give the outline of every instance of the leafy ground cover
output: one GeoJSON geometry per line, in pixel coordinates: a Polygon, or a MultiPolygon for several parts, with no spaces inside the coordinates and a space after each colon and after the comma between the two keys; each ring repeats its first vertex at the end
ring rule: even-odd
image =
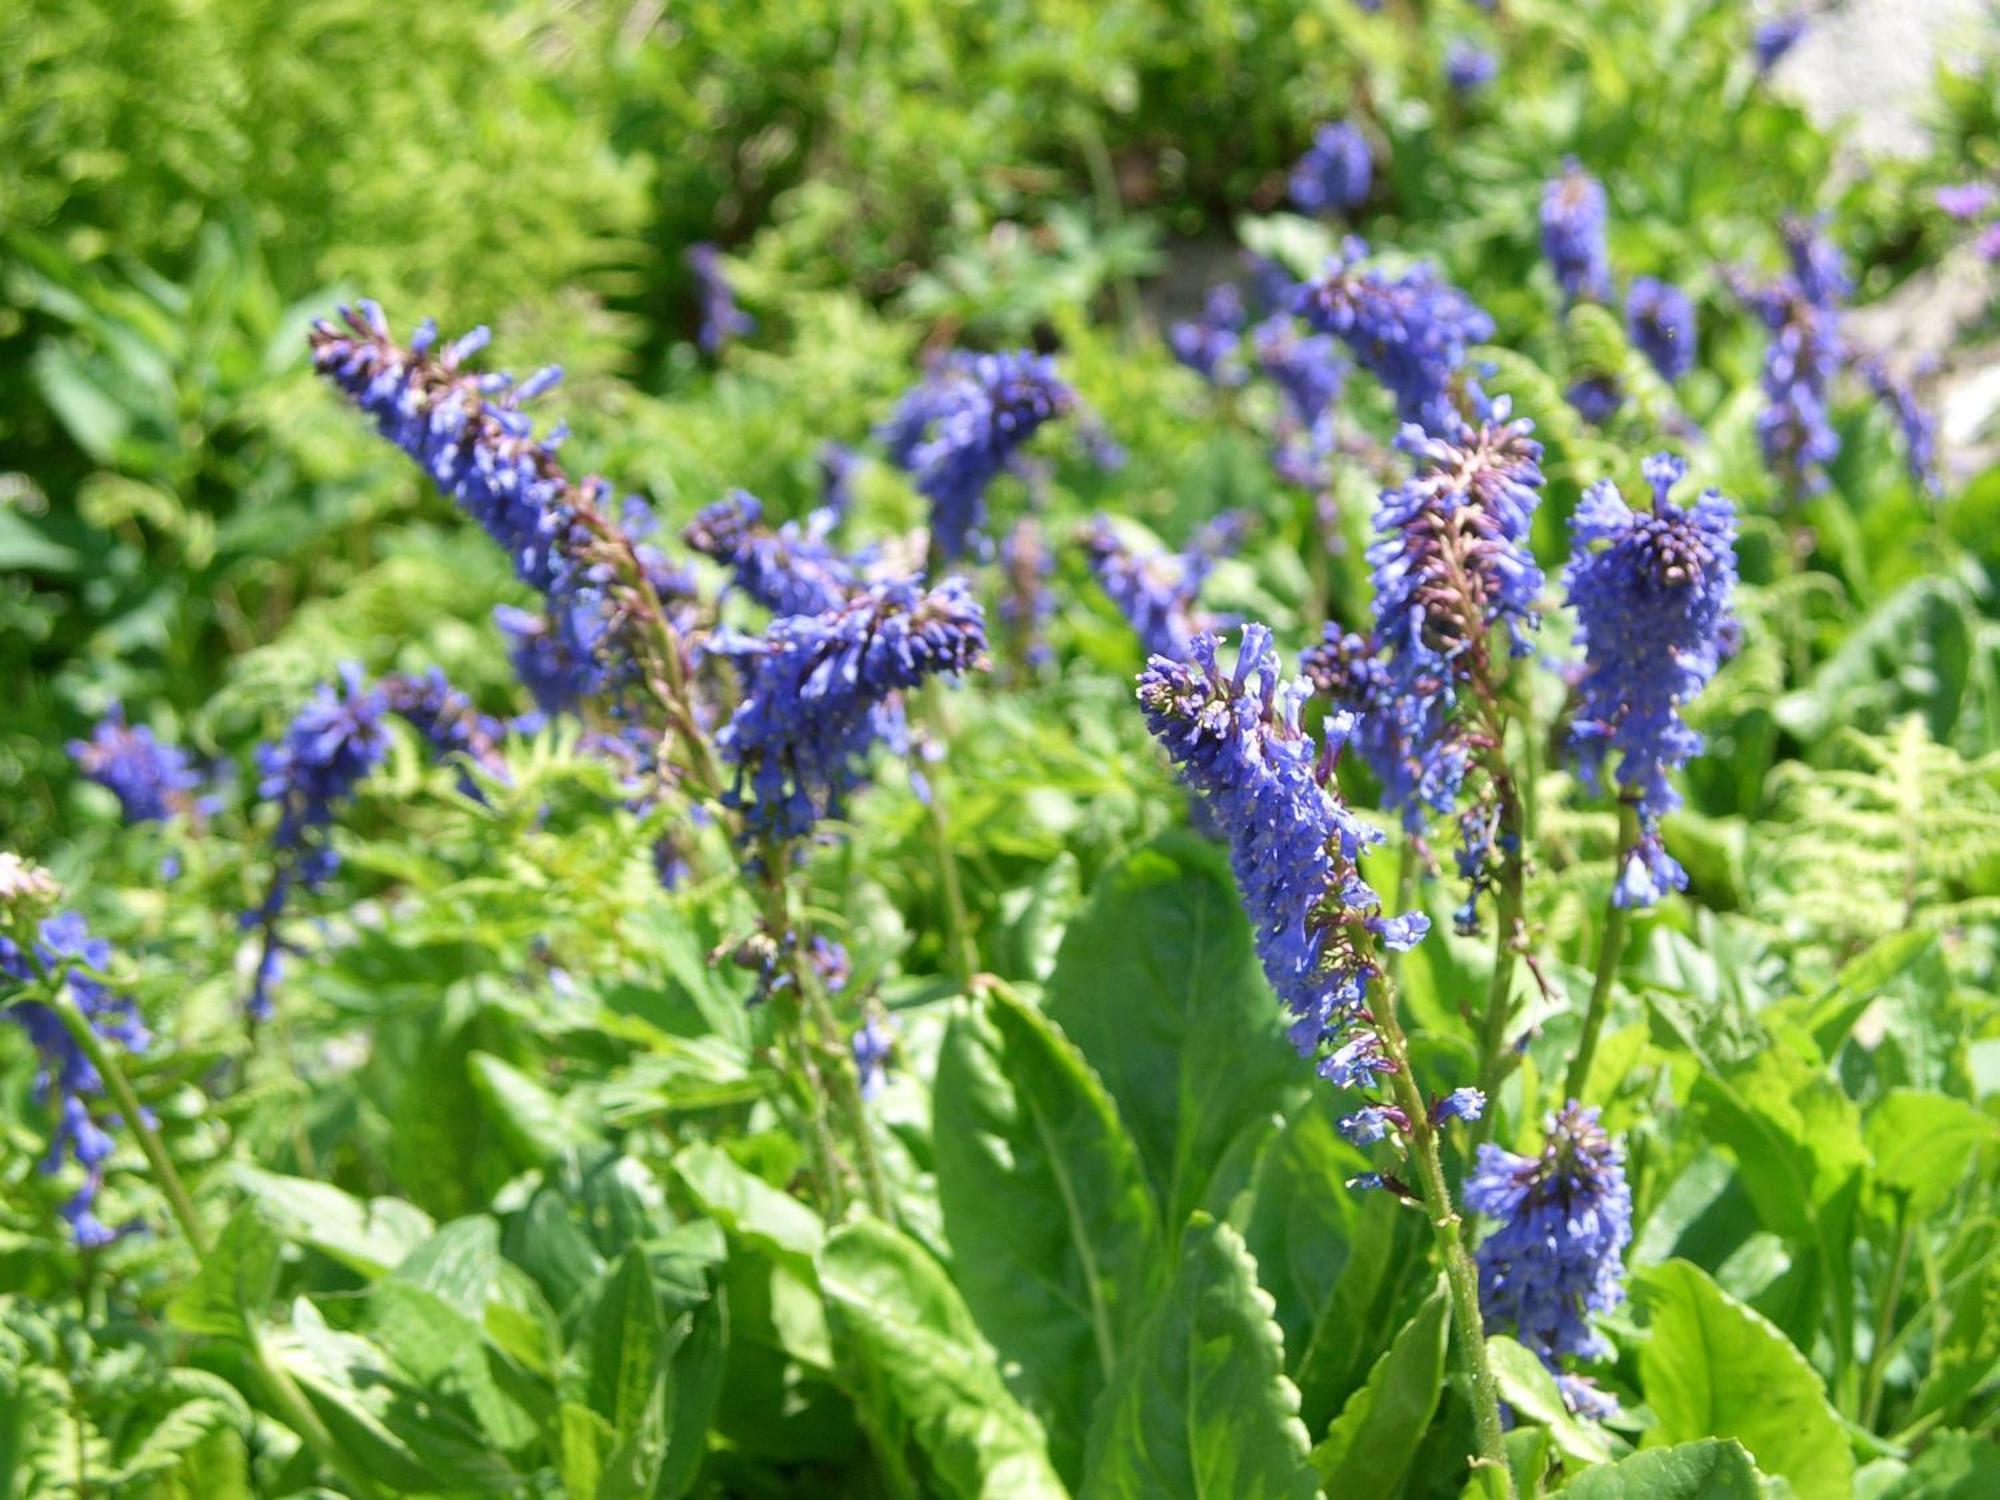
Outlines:
{"type": "Polygon", "coordinates": [[[943,4],[355,6],[30,4],[0,47],[0,663],[13,687],[0,754],[0,1495],[1591,1497],[1967,1500],[1999,1491],[2000,467],[1969,408],[2000,250],[2000,56],[1989,33],[1954,42],[1913,157],[1871,159],[1808,120],[1783,83],[1822,17],[1718,4],[943,4]],[[1932,368],[1883,330],[1940,289],[1973,309],[1932,368]]]}

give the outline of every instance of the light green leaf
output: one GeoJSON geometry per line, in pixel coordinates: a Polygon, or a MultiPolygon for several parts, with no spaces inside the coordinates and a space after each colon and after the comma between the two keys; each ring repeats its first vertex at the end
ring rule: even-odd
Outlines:
{"type": "Polygon", "coordinates": [[[1307,1433],[1298,1417],[1298,1393],[1284,1374],[1281,1335],[1271,1319],[1271,1300],[1257,1285],[1255,1266],[1235,1230],[1197,1214],[1183,1237],[1181,1261],[1165,1297],[1138,1332],[1093,1420],[1082,1500],[1313,1500],[1319,1491],[1307,1433]]]}
{"type": "Polygon", "coordinates": [[[775,1251],[797,1264],[809,1264],[821,1246],[824,1230],[817,1216],[808,1207],[743,1168],[718,1147],[706,1144],[689,1145],[674,1158],[674,1169],[703,1211],[731,1233],[775,1251]]]}
{"type": "Polygon", "coordinates": [[[1579,1467],[1610,1462],[1620,1447],[1599,1424],[1578,1419],[1568,1408],[1553,1377],[1537,1356],[1513,1339],[1503,1336],[1488,1338],[1489,1357],[1502,1400],[1512,1409],[1518,1422],[1531,1422],[1547,1428],[1558,1450],[1571,1465],[1579,1467]]]}
{"type": "Polygon", "coordinates": [[[1719,1439],[1704,1439],[1674,1447],[1642,1452],[1610,1465],[1592,1468],[1560,1489],[1563,1500],[1760,1500],[1762,1493],[1752,1461],[1737,1442],[1719,1439]]]}
{"type": "Polygon", "coordinates": [[[1436,1412],[1442,1394],[1449,1326],[1449,1300],[1441,1284],[1426,1300],[1376,1362],[1364,1386],[1350,1397],[1324,1439],[1312,1452],[1313,1463],[1330,1495],[1392,1495],[1398,1493],[1420,1440],[1436,1412]]]}
{"type": "Polygon", "coordinates": [[[1160,1268],[1160,1229],[1155,1205],[1136,1152],[1112,1102],[1079,1054],[1050,1022],[1018,1000],[997,992],[979,1010],[963,1009],[952,1018],[940,1055],[934,1095],[934,1134],[939,1192],[958,1287],[1003,1359],[1020,1367],[1014,1386],[1049,1432],[1051,1453],[1060,1471],[1073,1477],[1080,1472],[1088,1418],[1160,1268]]]}
{"type": "Polygon", "coordinates": [[[1974,1153],[2000,1139],[2000,1126],[1965,1101],[1938,1093],[1899,1088],[1891,1090],[1871,1111],[1865,1139],[1875,1159],[1876,1181],[1887,1190],[1908,1196],[1907,1210],[1912,1219],[1923,1220],[1944,1206],[1953,1196],[1974,1153]]]}
{"type": "Polygon", "coordinates": [[[1649,1337],[1640,1356],[1641,1385],[1658,1424],[1648,1435],[1648,1442],[1674,1443],[1709,1436],[1738,1438],[1764,1472],[1786,1479],[1801,1500],[1847,1500],[1855,1465],[1846,1436],[1811,1365],[1774,1325],[1727,1295],[1696,1265],[1677,1260],[1639,1272],[1634,1279],[1635,1298],[1648,1315],[1649,1337]]]}
{"type": "Polygon", "coordinates": [[[428,1214],[397,1198],[377,1198],[366,1202],[327,1184],[239,1165],[232,1174],[240,1187],[265,1210],[266,1216],[288,1240],[315,1249],[368,1278],[383,1275],[433,1232],[435,1227],[428,1214]]]}
{"type": "Polygon", "coordinates": [[[589,1407],[610,1422],[614,1431],[624,1436],[641,1425],[656,1398],[664,1373],[667,1333],[645,1258],[635,1246],[610,1267],[599,1284],[583,1329],[586,1399],[589,1407]]]}
{"type": "Polygon", "coordinates": [[[1945,1431],[1932,1436],[1904,1476],[1881,1495],[1880,1500],[1990,1500],[2000,1493],[2000,1450],[1989,1435],[1945,1431]]]}
{"type": "Polygon", "coordinates": [[[1169,835],[1108,870],[1065,935],[1049,980],[1045,1009],[1098,1071],[1133,1134],[1170,1226],[1206,1200],[1209,1177],[1240,1133],[1286,1111],[1290,1097],[1308,1087],[1311,1072],[1286,1041],[1281,1007],[1262,977],[1232,879],[1220,851],[1191,835],[1169,835]]]}
{"type": "Polygon", "coordinates": [[[569,1152],[601,1145],[599,1134],[566,1101],[497,1056],[474,1050],[467,1055],[467,1071],[482,1108],[510,1154],[523,1167],[540,1166],[569,1152]]]}
{"type": "Polygon", "coordinates": [[[278,1285],[280,1250],[278,1236],[253,1207],[247,1205],[237,1210],[205,1258],[196,1277],[175,1297],[169,1308],[170,1319],[185,1331],[252,1344],[278,1285]]]}
{"type": "Polygon", "coordinates": [[[1043,1431],[1008,1391],[992,1353],[943,1269],[917,1243],[885,1224],[864,1219],[830,1234],[817,1259],[837,1356],[866,1423],[891,1466],[906,1463],[912,1449],[932,1483],[925,1493],[965,1500],[1057,1500],[1068,1495],[1047,1456],[1043,1431]]]}

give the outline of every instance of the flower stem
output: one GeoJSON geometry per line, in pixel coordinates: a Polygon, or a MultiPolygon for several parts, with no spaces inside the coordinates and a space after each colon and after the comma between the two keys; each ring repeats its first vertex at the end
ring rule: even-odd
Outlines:
{"type": "Polygon", "coordinates": [[[1441,1163],[1438,1135],[1410,1069],[1407,1042],[1395,1013],[1395,996],[1385,984],[1373,1014],[1384,1051],[1395,1066],[1389,1078],[1398,1105],[1409,1120],[1409,1154],[1415,1168],[1418,1190],[1446,1272],[1456,1337],[1469,1379],[1477,1449],[1472,1465],[1491,1474],[1499,1500],[1513,1500],[1515,1489],[1503,1446],[1497,1385],[1489,1358],[1479,1303],[1477,1274],[1462,1236],[1460,1216],[1454,1208],[1441,1163]]]}
{"type": "Polygon", "coordinates": [[[132,1086],[88,1018],[80,1010],[64,985],[58,986],[48,1002],[109,1088],[126,1125],[138,1141],[155,1179],[198,1262],[208,1254],[209,1242],[185,1187],[157,1131],[147,1123],[145,1113],[132,1086]]]}
{"type": "Polygon", "coordinates": [[[1576,1051],[1569,1064],[1565,1082],[1565,1098],[1581,1100],[1608,1011],[1609,999],[1621,957],[1628,923],[1628,910],[1617,903],[1618,871],[1638,840],[1637,812],[1629,804],[1621,803],[1618,850],[1611,893],[1608,899],[1590,1000],[1576,1051]]]}
{"type": "Polygon", "coordinates": [[[1494,783],[1498,805],[1501,866],[1497,881],[1494,957],[1480,1043],[1480,1087],[1489,1102],[1470,1132],[1475,1146],[1489,1135],[1497,1110],[1497,1093],[1506,1070],[1509,1026],[1513,1012],[1513,978],[1523,942],[1522,925],[1525,875],[1522,806],[1511,775],[1495,774],[1494,783]]]}

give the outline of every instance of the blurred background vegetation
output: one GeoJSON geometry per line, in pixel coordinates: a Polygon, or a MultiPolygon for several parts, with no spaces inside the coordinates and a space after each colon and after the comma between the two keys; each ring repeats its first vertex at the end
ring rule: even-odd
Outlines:
{"type": "MultiPolygon", "coordinates": [[[[1285,172],[1322,119],[1353,117],[1374,142],[1379,181],[1356,226],[1378,244],[1435,256],[1496,315],[1500,343],[1553,373],[1567,357],[1534,238],[1539,186],[1570,153],[1609,185],[1619,273],[1674,276],[1702,307],[1704,361],[1682,401],[1714,442],[1720,476],[1753,503],[1771,490],[1750,439],[1761,336],[1734,308],[1723,269],[1775,266],[1781,214],[1826,209],[1870,302],[1939,261],[1955,232],[1924,190],[1996,165],[1993,59],[1958,56],[1928,117],[1930,156],[1839,171],[1838,142],[1757,75],[1746,8],[1713,0],[1390,4],[1374,12],[1344,0],[802,0],[785,5],[564,0],[388,6],[333,0],[10,0],[0,50],[0,676],[13,689],[0,732],[0,841],[33,849],[68,822],[79,789],[61,749],[115,698],[209,754],[238,752],[343,656],[374,666],[439,664],[486,699],[508,698],[486,612],[513,590],[502,563],[310,384],[301,336],[309,319],[358,291],[452,329],[490,322],[509,365],[562,360],[580,460],[648,493],[674,517],[740,483],[784,513],[810,501],[822,440],[862,441],[928,347],[1025,341],[1064,349],[1070,372],[1134,460],[1114,482],[1065,468],[1056,482],[1154,524],[1268,498],[1274,483],[1241,433],[1201,420],[1195,388],[1152,335],[1232,264],[1237,240],[1302,242],[1303,222],[1279,217],[1285,172]],[[685,248],[717,242],[760,330],[714,365],[698,354],[685,248]],[[1443,79],[1454,42],[1497,53],[1497,85],[1459,95],[1443,79]]],[[[1903,582],[1882,540],[1922,532],[1922,505],[1894,469],[1882,418],[1850,413],[1839,492],[1890,496],[1828,530],[1845,599],[1787,601],[1831,619],[1903,582]]],[[[1591,468],[1590,439],[1523,366],[1509,377],[1549,438],[1557,494],[1591,468]]],[[[1949,524],[1989,558],[2000,491],[1975,484],[1949,524]]],[[[872,469],[867,490],[892,511],[909,497],[872,469]]]]}

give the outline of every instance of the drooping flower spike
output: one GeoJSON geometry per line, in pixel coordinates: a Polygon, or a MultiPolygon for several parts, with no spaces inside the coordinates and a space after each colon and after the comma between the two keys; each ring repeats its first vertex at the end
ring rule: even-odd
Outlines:
{"type": "Polygon", "coordinates": [[[192,807],[192,794],[201,783],[186,754],[178,746],[159,740],[148,726],[128,724],[122,704],[113,703],[88,740],[71,741],[66,749],[84,776],[114,793],[126,823],[165,820],[192,807]]]}
{"type": "Polygon", "coordinates": [[[1077,409],[1075,393],[1058,377],[1052,359],[1025,350],[998,354],[952,353],[904,397],[880,435],[891,461],[911,474],[918,490],[931,502],[932,551],[945,562],[963,556],[984,527],[987,488],[1042,425],[1077,409]]]}
{"type": "Polygon", "coordinates": [[[1634,279],[1627,298],[1627,328],[1633,344],[1644,354],[1665,381],[1676,382],[1692,369],[1696,355],[1696,328],[1693,304],[1679,287],[1649,276],[1634,279]]]}
{"type": "Polygon", "coordinates": [[[1206,530],[1188,549],[1177,554],[1161,549],[1135,550],[1125,542],[1107,516],[1096,516],[1082,539],[1095,578],[1136,632],[1145,655],[1185,656],[1195,636],[1218,628],[1221,622],[1199,607],[1199,593],[1216,559],[1233,550],[1237,539],[1227,528],[1206,530]]]}
{"type": "Polygon", "coordinates": [[[698,512],[683,530],[683,540],[692,549],[732,569],[734,586],[776,615],[819,614],[838,608],[860,583],[855,567],[826,540],[835,518],[829,511],[816,512],[805,526],[790,521],[775,529],[763,522],[761,502],[747,492],[738,490],[698,512]]]}
{"type": "Polygon", "coordinates": [[[1540,208],[1542,246],[1567,302],[1610,299],[1611,287],[1606,232],[1608,206],[1603,186],[1573,159],[1566,161],[1562,175],[1546,184],[1540,208]]]}
{"type": "Polygon", "coordinates": [[[1247,315],[1241,294],[1233,284],[1222,283],[1208,291],[1200,318],[1175,322],[1168,329],[1168,345],[1176,361],[1216,385],[1226,387],[1242,385],[1248,373],[1238,354],[1247,315]]]}
{"type": "Polygon", "coordinates": [[[761,640],[720,640],[714,649],[734,660],[743,678],[744,697],[716,737],[716,745],[736,776],[723,801],[743,811],[747,837],[799,838],[823,818],[841,815],[846,798],[864,781],[866,752],[879,740],[900,744],[904,725],[896,695],[935,675],[955,675],[985,667],[984,616],[961,579],[950,578],[929,591],[911,582],[871,584],[825,615],[781,617],[761,640]]]}
{"type": "Polygon", "coordinates": [[[1355,209],[1367,199],[1373,176],[1372,160],[1367,141],[1358,128],[1348,122],[1342,121],[1318,126],[1312,144],[1291,171],[1288,190],[1294,206],[1310,214],[1355,209]]]}
{"type": "Polygon", "coordinates": [[[1670,500],[1669,492],[1686,474],[1683,460],[1661,453],[1646,461],[1645,474],[1653,493],[1650,511],[1633,511],[1609,479],[1587,490],[1572,519],[1573,554],[1564,577],[1586,659],[1570,741],[1583,777],[1595,785],[1609,753],[1618,752],[1617,785],[1637,811],[1641,835],[1637,847],[1624,853],[1615,898],[1622,906],[1649,906],[1669,890],[1685,887],[1686,874],[1663,846],[1659,821],[1681,803],[1669,775],[1699,751],[1703,740],[1683,719],[1684,708],[1712,678],[1722,660],[1736,575],[1734,507],[1713,489],[1685,510],[1670,500]]]}
{"type": "Polygon", "coordinates": [[[695,280],[699,315],[697,341],[704,352],[713,355],[734,339],[755,331],[757,321],[738,307],[732,287],[722,266],[720,249],[711,243],[701,242],[691,246],[684,252],[683,261],[695,280]]]}
{"type": "MultiPolygon", "coordinates": [[[[1507,1327],[1555,1373],[1575,1382],[1559,1363],[1566,1358],[1600,1359],[1610,1348],[1589,1320],[1625,1300],[1623,1254],[1632,1236],[1632,1202],[1621,1149],[1598,1124],[1598,1110],[1573,1102],[1547,1120],[1544,1146],[1535,1156],[1523,1156],[1483,1143],[1463,1191],[1466,1207],[1494,1222],[1477,1251],[1482,1309],[1493,1326],[1507,1327]]],[[[1617,1405],[1584,1381],[1564,1393],[1578,1414],[1600,1416],[1615,1412],[1617,1405]]]]}

